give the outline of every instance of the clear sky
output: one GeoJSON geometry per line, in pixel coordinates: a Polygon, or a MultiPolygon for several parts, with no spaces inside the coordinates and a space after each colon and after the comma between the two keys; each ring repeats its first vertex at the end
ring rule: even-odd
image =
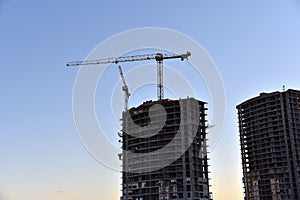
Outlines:
{"type": "MultiPolygon", "coordinates": [[[[300,89],[299,75],[300,71],[300,5],[297,0],[233,1],[201,1],[197,0],[185,1],[158,0],[150,1],[92,1],[32,1],[1,0],[0,5],[0,56],[1,60],[0,87],[1,96],[0,113],[1,124],[0,129],[0,200],[97,200],[101,199],[114,200],[119,199],[120,182],[120,174],[99,164],[83,147],[77,134],[73,120],[72,107],[72,90],[78,69],[64,67],[67,61],[84,59],[95,46],[112,35],[134,28],[149,27],[159,27],[173,29],[188,35],[204,47],[213,59],[219,70],[225,86],[227,99],[227,114],[221,138],[209,156],[213,197],[218,200],[241,199],[243,195],[241,166],[236,111],[235,106],[241,102],[262,92],[282,90],[282,84],[289,88],[300,89]]],[[[130,103],[134,105],[141,103],[136,95],[130,103]]],[[[199,91],[196,97],[205,100],[199,91]]],[[[140,91],[142,96],[150,91],[140,91]]]]}

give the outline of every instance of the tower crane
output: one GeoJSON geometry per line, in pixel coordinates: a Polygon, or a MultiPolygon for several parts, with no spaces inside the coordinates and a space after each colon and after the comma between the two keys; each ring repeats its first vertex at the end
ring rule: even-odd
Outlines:
{"type": "Polygon", "coordinates": [[[122,89],[124,92],[124,107],[125,113],[128,109],[128,100],[131,94],[130,95],[129,90],[124,77],[121,66],[119,65],[118,67],[119,71],[123,84],[122,89]]]}
{"type": "Polygon", "coordinates": [[[65,65],[70,66],[93,65],[102,64],[114,63],[116,64],[122,62],[145,61],[143,60],[156,60],[157,62],[157,94],[158,100],[162,100],[164,98],[163,77],[163,60],[180,58],[182,60],[180,61],[187,60],[190,55],[191,57],[191,52],[188,52],[184,54],[164,54],[160,53],[154,54],[147,54],[130,56],[114,57],[101,59],[93,60],[77,61],[69,62],[65,65]]]}

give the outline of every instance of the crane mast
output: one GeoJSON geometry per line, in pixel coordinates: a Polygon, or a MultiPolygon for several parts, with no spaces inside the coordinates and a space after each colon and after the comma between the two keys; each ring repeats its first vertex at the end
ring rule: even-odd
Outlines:
{"type": "Polygon", "coordinates": [[[157,96],[158,100],[162,100],[164,97],[163,76],[163,60],[180,58],[181,60],[182,61],[187,60],[190,55],[191,57],[191,52],[188,52],[184,54],[164,54],[160,53],[154,54],[146,54],[140,55],[128,56],[114,57],[101,59],[93,60],[77,61],[69,62],[65,65],[70,66],[74,66],[91,65],[106,64],[113,63],[117,64],[121,62],[130,62],[137,61],[152,60],[156,60],[157,62],[157,96]]]}
{"type": "Polygon", "coordinates": [[[130,95],[129,90],[124,77],[121,66],[119,65],[118,67],[119,71],[123,84],[122,89],[124,92],[124,107],[125,113],[128,109],[128,100],[131,94],[130,95]]]}
{"type": "Polygon", "coordinates": [[[163,62],[162,60],[158,60],[157,63],[157,98],[160,100],[164,98],[164,94],[163,81],[163,62]]]}

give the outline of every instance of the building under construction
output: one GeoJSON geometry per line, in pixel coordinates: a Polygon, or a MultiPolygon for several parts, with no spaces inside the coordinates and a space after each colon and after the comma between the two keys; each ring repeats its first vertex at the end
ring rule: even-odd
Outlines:
{"type": "Polygon", "coordinates": [[[290,90],[280,92],[262,93],[258,96],[244,102],[237,106],[239,123],[241,152],[243,171],[243,180],[246,200],[262,200],[266,199],[279,200],[284,200],[289,199],[296,200],[300,199],[300,107],[300,91],[290,90]]]}
{"type": "Polygon", "coordinates": [[[121,134],[123,151],[122,155],[122,195],[121,200],[167,200],[171,199],[184,200],[188,199],[197,200],[211,200],[211,194],[209,189],[208,166],[208,160],[206,152],[206,111],[205,102],[199,101],[192,98],[177,100],[171,100],[167,99],[155,101],[148,101],[137,107],[132,108],[123,113],[123,130],[121,134]],[[158,130],[157,128],[163,121],[163,127],[158,130]],[[161,111],[163,107],[165,116],[161,111]],[[150,133],[157,131],[156,135],[150,133]]]}

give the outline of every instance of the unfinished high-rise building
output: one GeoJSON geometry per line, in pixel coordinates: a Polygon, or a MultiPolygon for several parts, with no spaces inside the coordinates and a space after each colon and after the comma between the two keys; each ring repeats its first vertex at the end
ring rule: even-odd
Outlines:
{"type": "Polygon", "coordinates": [[[300,91],[290,89],[282,92],[262,93],[256,97],[248,100],[237,106],[238,114],[242,163],[243,171],[243,179],[245,195],[246,200],[300,200],[300,107],[300,91]]]}
{"type": "Polygon", "coordinates": [[[168,200],[172,199],[183,200],[211,200],[211,194],[209,189],[208,164],[208,160],[206,152],[206,127],[206,103],[192,98],[186,98],[188,99],[174,100],[167,99],[155,101],[148,101],[137,107],[132,108],[127,112],[123,112],[122,138],[122,162],[122,195],[121,200],[168,200]]]}

